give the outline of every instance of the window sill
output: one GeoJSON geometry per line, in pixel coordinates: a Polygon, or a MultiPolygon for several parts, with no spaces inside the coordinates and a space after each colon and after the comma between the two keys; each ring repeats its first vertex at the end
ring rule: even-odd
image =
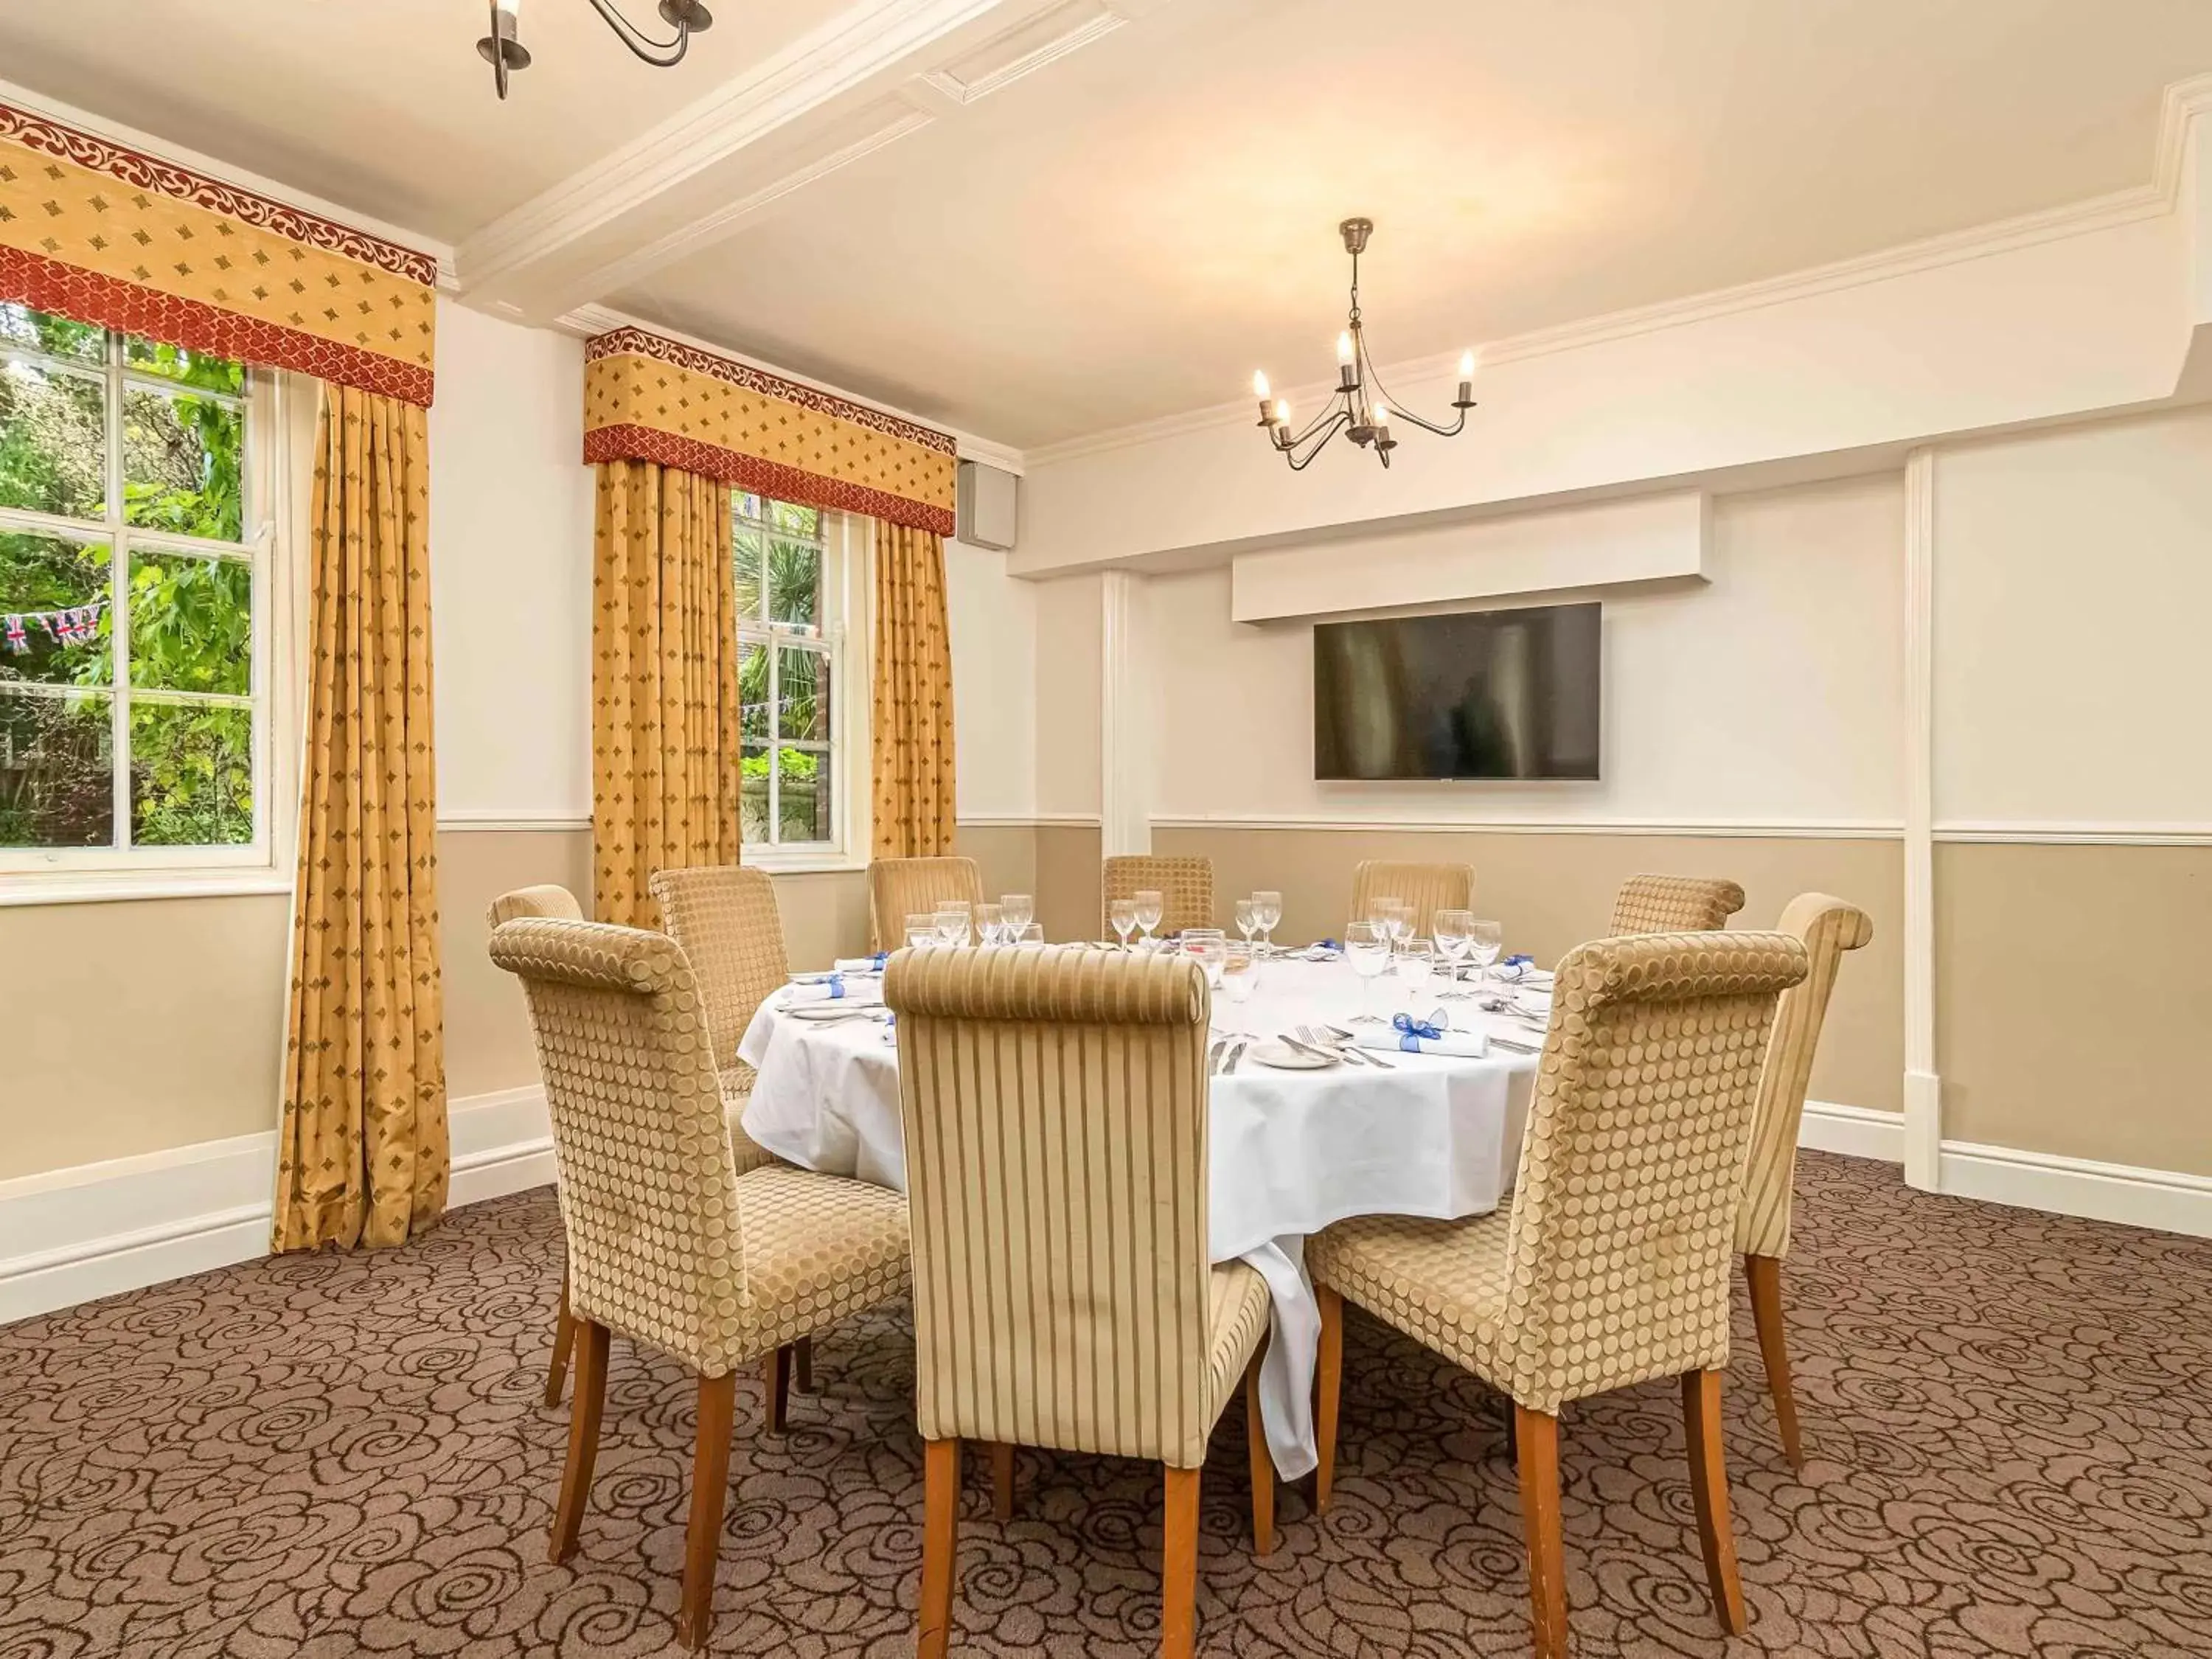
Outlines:
{"type": "Polygon", "coordinates": [[[843,852],[787,853],[765,848],[758,848],[747,845],[741,853],[741,863],[768,874],[856,873],[866,872],[868,861],[843,852]]]}
{"type": "Polygon", "coordinates": [[[289,896],[293,878],[265,870],[249,870],[13,872],[0,873],[0,908],[252,896],[289,896]]]}

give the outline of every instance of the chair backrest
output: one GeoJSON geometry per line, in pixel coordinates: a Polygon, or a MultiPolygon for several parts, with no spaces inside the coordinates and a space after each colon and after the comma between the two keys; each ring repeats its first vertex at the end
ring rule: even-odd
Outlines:
{"type": "Polygon", "coordinates": [[[969,857],[949,856],[876,859],[868,866],[872,927],[875,949],[894,950],[904,945],[904,921],[906,915],[930,912],[942,902],[958,900],[974,905],[983,902],[982,886],[976,862],[969,857]]]}
{"type": "Polygon", "coordinates": [[[1200,856],[1115,855],[1104,860],[1102,878],[1101,941],[1114,937],[1108,915],[1113,900],[1131,897],[1139,890],[1158,890],[1163,894],[1164,909],[1158,933],[1176,933],[1184,928],[1215,926],[1213,872],[1210,859],[1200,856]]]}
{"type": "Polygon", "coordinates": [[[760,1004],[789,981],[788,960],[773,884],[765,872],[732,865],[659,871],[650,878],[650,891],[659,906],[666,932],[684,951],[697,981],[718,1071],[734,1068],[739,1043],[760,1004]]]}
{"type": "Polygon", "coordinates": [[[886,975],[885,998],[896,1013],[913,1256],[918,1424],[926,1438],[960,1437],[1200,1466],[1212,1420],[1213,1386],[1208,1376],[1207,989],[1189,958],[1073,950],[975,951],[926,946],[894,955],[886,975]]]}
{"type": "Polygon", "coordinates": [[[561,1179],[557,1192],[567,1241],[570,1306],[580,1316],[665,1350],[711,1376],[726,1374],[740,1358],[747,1297],[732,1153],[693,975],[679,946],[662,933],[574,920],[524,918],[501,923],[489,941],[493,961],[523,981],[537,1045],[561,1179]]]}
{"type": "Polygon", "coordinates": [[[1644,873],[1632,876],[1623,884],[1616,897],[1608,932],[1613,935],[1722,929],[1745,902],[1745,893],[1739,884],[1728,879],[1644,873]]]}
{"type": "Polygon", "coordinates": [[[1416,936],[1431,936],[1438,909],[1467,909],[1472,908],[1474,883],[1474,866],[1462,863],[1426,863],[1369,860],[1359,863],[1355,872],[1348,920],[1366,920],[1369,906],[1377,897],[1396,897],[1414,907],[1413,930],[1416,936]]]}
{"type": "Polygon", "coordinates": [[[1760,1073],[1780,992],[1806,976],[1806,948],[1788,933],[1702,931],[1603,939],[1579,945],[1561,960],[1516,1182],[1504,1264],[1513,1301],[1504,1338],[1509,1389],[1516,1402],[1548,1413],[1567,1401],[1645,1380],[1725,1365],[1729,1342],[1732,1246],[1760,1073]]]}
{"type": "Polygon", "coordinates": [[[496,896],[488,908],[488,921],[494,928],[510,920],[529,917],[574,920],[583,919],[580,906],[574,896],[564,887],[550,884],[523,887],[496,896]]]}
{"type": "Polygon", "coordinates": [[[1796,1144],[1815,1051],[1843,953],[1868,945],[1873,935],[1872,921],[1864,912],[1840,899],[1816,892],[1800,895],[1785,908],[1777,928],[1804,941],[1809,962],[1806,980],[1782,995],[1761,1075],[1753,1140],[1747,1161],[1737,1231],[1738,1252],[1780,1258],[1788,1254],[1796,1144]]]}

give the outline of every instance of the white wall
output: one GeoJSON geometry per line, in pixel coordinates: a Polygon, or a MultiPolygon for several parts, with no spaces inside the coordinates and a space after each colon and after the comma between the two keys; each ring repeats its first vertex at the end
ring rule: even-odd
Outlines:
{"type": "Polygon", "coordinates": [[[583,349],[576,337],[508,323],[441,299],[438,315],[437,398],[430,412],[432,580],[441,819],[587,819],[590,813],[590,644],[593,501],[592,473],[582,463],[583,349]]]}
{"type": "Polygon", "coordinates": [[[1039,584],[1036,586],[1036,702],[1037,809],[1042,817],[1097,816],[1101,809],[1102,593],[1100,578],[1093,575],[1039,584]]]}
{"type": "Polygon", "coordinates": [[[1889,475],[1717,499],[1705,582],[1605,594],[1603,780],[1589,783],[1325,784],[1312,779],[1311,626],[1232,623],[1225,568],[1150,579],[1146,586],[1160,701],[1153,814],[1165,820],[1273,819],[1374,822],[1728,821],[1894,828],[1901,818],[1902,483],[1889,475]]]}
{"type": "Polygon", "coordinates": [[[1036,586],[1009,575],[1006,554],[950,540],[945,544],[948,611],[954,682],[957,811],[961,819],[1029,818],[1036,810],[1036,586]]]}

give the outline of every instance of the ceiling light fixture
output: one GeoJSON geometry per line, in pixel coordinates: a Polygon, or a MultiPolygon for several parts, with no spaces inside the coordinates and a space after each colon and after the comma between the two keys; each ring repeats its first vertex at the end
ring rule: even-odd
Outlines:
{"type": "MultiPolygon", "coordinates": [[[[677,32],[672,40],[661,41],[647,36],[625,18],[611,0],[589,0],[592,6],[635,57],[657,67],[672,67],[684,58],[691,37],[712,27],[712,13],[701,0],[659,0],[658,15],[677,32]]],[[[478,53],[493,65],[498,97],[507,99],[510,74],[529,67],[532,56],[519,40],[519,0],[490,0],[490,34],[477,43],[478,53]]]]}
{"type": "Polygon", "coordinates": [[[1397,441],[1391,434],[1392,421],[1401,420],[1438,436],[1453,437],[1465,428],[1466,411],[1475,405],[1471,392],[1477,360],[1472,349],[1462,355],[1454,423],[1445,428],[1411,413],[1383,385],[1367,352],[1358,297],[1358,259],[1373,232],[1372,221],[1358,216],[1342,222],[1338,228],[1352,264],[1347,327],[1338,337],[1339,383],[1327,406],[1303,429],[1293,434],[1290,428],[1291,408],[1286,399],[1272,399],[1267,375],[1255,370],[1252,385],[1260,405],[1260,422],[1275,450],[1284,455],[1293,471],[1303,471],[1340,430],[1355,444],[1372,448],[1386,469],[1397,441]]]}

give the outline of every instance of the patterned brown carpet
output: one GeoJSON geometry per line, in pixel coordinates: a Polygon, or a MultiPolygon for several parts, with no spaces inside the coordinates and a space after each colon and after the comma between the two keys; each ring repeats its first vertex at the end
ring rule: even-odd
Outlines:
{"type": "MultiPolygon", "coordinates": [[[[557,1569],[543,1558],[567,1414],[537,1405],[561,1251],[550,1195],[540,1192],[463,1212],[404,1253],[263,1261],[0,1330],[0,1655],[657,1654],[673,1650],[691,1393],[675,1366],[617,1345],[599,1477],[578,1560],[557,1569]]],[[[1800,1481],[1780,1459],[1745,1314],[1729,1402],[1729,1451],[1752,1632],[1734,1651],[1820,1655],[2205,1656],[2212,1636],[2212,1245],[1909,1193],[1887,1167],[1808,1155],[1791,1276],[1793,1329],[1812,1461],[1800,1481]]],[[[1491,1402],[1474,1382],[1363,1320],[1349,1342],[1342,1497],[1324,1525],[1285,1492],[1282,1548],[1261,1563],[1247,1548],[1240,1425],[1226,1423],[1208,1471],[1200,1597],[1201,1650],[1215,1656],[1523,1654],[1528,1643],[1516,1495],[1491,1402]]],[[[714,1648],[733,1654],[897,1656],[911,1653],[921,1503],[903,1314],[855,1323],[819,1344],[818,1395],[796,1400],[787,1437],[758,1440],[759,1389],[742,1393],[714,1648]]],[[[979,1467],[964,1521],[958,1651],[1136,1659],[1157,1641],[1158,1490],[1137,1465],[1024,1453],[1020,1518],[991,1522],[979,1467]]],[[[1577,1652],[1584,1656],[1721,1654],[1692,1530],[1676,1390],[1662,1383],[1570,1409],[1565,1442],[1567,1550],[1577,1652]]]]}

